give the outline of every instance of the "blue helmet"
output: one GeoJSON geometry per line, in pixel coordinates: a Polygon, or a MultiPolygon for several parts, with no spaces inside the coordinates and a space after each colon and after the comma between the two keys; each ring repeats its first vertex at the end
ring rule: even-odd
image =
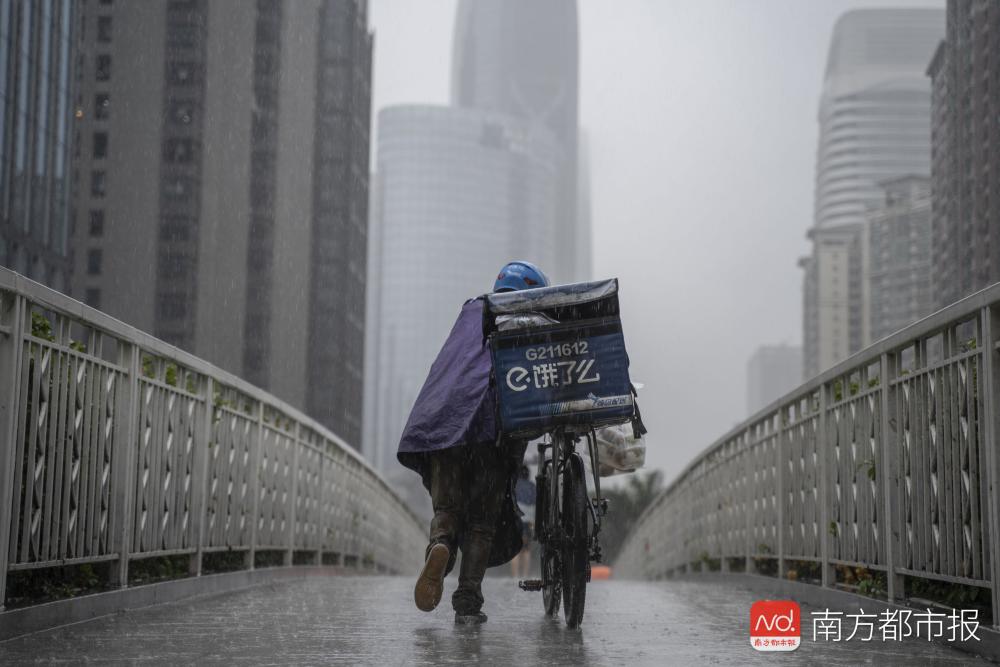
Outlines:
{"type": "Polygon", "coordinates": [[[498,275],[493,288],[493,292],[522,290],[549,286],[549,281],[545,274],[536,266],[526,261],[513,261],[504,266],[498,275]]]}

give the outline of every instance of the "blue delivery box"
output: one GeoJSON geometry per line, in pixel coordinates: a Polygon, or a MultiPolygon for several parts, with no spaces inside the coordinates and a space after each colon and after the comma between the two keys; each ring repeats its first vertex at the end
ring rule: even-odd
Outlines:
{"type": "Polygon", "coordinates": [[[507,435],[532,438],[559,428],[583,431],[596,427],[633,421],[641,428],[620,319],[617,278],[601,281],[489,294],[484,301],[484,332],[490,343],[501,430],[507,435]]]}

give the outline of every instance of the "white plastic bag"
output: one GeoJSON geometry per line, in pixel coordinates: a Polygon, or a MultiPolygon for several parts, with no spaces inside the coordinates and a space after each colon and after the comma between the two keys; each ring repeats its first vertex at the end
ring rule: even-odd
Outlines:
{"type": "Polygon", "coordinates": [[[598,467],[600,476],[605,477],[613,475],[633,472],[644,465],[646,446],[642,436],[634,437],[632,422],[628,424],[608,426],[596,430],[598,467]]]}

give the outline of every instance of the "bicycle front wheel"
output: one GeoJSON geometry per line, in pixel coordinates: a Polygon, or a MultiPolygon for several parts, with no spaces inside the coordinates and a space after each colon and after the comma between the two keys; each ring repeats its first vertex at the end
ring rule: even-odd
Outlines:
{"type": "Polygon", "coordinates": [[[583,463],[579,456],[573,455],[568,459],[564,474],[563,489],[562,523],[565,538],[562,556],[562,588],[565,619],[568,627],[575,628],[579,626],[583,619],[587,583],[589,579],[588,526],[588,498],[583,463]]]}
{"type": "Polygon", "coordinates": [[[562,586],[561,579],[561,559],[558,551],[546,547],[543,551],[541,564],[543,580],[543,602],[546,615],[552,617],[556,617],[559,611],[560,606],[562,586]]]}
{"type": "Polygon", "coordinates": [[[541,564],[541,573],[543,586],[542,593],[545,614],[553,618],[558,614],[561,601],[561,564],[560,551],[553,546],[551,524],[557,514],[558,506],[552,507],[550,501],[553,490],[550,485],[556,481],[552,471],[551,461],[546,461],[542,468],[542,472],[537,479],[536,520],[536,535],[542,547],[541,564]]]}

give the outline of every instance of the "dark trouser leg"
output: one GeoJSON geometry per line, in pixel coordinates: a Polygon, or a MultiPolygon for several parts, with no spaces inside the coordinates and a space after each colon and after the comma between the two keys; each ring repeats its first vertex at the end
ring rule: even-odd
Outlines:
{"type": "Polygon", "coordinates": [[[465,529],[462,541],[462,559],[459,576],[459,585],[453,596],[453,607],[457,613],[465,615],[479,613],[484,601],[481,590],[481,583],[486,571],[497,521],[501,509],[508,473],[505,462],[491,443],[471,447],[468,453],[469,457],[466,467],[467,500],[465,529]]]}
{"type": "Polygon", "coordinates": [[[462,527],[465,502],[463,491],[463,469],[465,461],[461,448],[452,448],[430,453],[431,489],[431,497],[434,514],[430,527],[428,551],[435,543],[442,543],[449,547],[450,555],[446,573],[452,570],[455,563],[462,527]]]}

